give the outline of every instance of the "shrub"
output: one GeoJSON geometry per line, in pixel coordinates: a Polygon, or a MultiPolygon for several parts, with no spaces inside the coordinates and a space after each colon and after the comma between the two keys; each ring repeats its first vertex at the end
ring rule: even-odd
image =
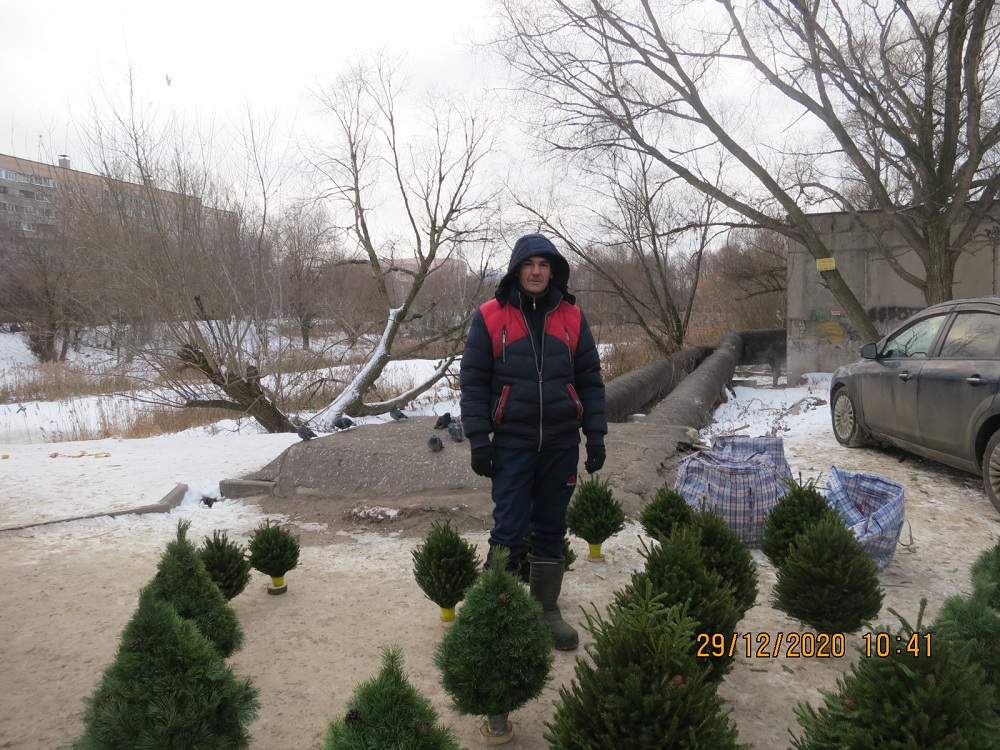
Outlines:
{"type": "Polygon", "coordinates": [[[210,577],[220,589],[227,601],[232,600],[244,590],[250,581],[252,567],[247,557],[246,549],[241,545],[229,539],[225,532],[213,531],[213,538],[206,537],[197,551],[210,577]]]}
{"type": "Polygon", "coordinates": [[[414,574],[418,584],[428,598],[444,610],[453,609],[463,597],[466,590],[477,578],[481,561],[477,556],[475,547],[464,540],[451,526],[449,520],[443,523],[435,522],[423,543],[413,550],[414,574]]]}
{"type": "Polygon", "coordinates": [[[284,528],[276,525],[272,526],[269,519],[263,524],[256,528],[248,544],[250,565],[255,569],[273,578],[280,578],[297,566],[300,550],[298,538],[284,528]]]}
{"type": "Polygon", "coordinates": [[[686,525],[692,523],[694,519],[694,511],[681,494],[676,491],[663,486],[640,513],[639,521],[646,534],[653,539],[667,538],[677,525],[686,525]]]}

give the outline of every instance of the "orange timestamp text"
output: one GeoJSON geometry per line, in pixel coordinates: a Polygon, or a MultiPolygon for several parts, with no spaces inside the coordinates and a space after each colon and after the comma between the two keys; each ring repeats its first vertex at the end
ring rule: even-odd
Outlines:
{"type": "Polygon", "coordinates": [[[732,633],[700,633],[696,635],[697,656],[705,658],[744,655],[748,658],[842,658],[846,652],[845,636],[841,633],[785,632],[770,633],[764,632],[732,633]]]}

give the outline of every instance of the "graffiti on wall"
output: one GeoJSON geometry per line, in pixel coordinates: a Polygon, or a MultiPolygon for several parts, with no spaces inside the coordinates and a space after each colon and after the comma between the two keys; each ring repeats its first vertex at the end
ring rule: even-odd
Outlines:
{"type": "Polygon", "coordinates": [[[886,324],[890,324],[894,325],[908,318],[924,308],[918,307],[886,306],[869,308],[867,312],[869,318],[881,331],[886,324]]]}

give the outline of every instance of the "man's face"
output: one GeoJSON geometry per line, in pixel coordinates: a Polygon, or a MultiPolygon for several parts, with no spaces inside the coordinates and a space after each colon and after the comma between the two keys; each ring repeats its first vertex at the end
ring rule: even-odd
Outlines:
{"type": "Polygon", "coordinates": [[[538,295],[545,291],[552,277],[552,269],[550,261],[545,256],[532,256],[521,263],[519,271],[519,279],[520,285],[525,292],[534,295],[538,295]]]}

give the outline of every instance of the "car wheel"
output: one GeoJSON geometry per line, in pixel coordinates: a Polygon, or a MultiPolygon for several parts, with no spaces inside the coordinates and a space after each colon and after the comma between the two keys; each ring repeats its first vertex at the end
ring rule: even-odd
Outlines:
{"type": "Polygon", "coordinates": [[[857,418],[857,411],[852,399],[846,388],[841,388],[834,394],[831,412],[832,416],[833,429],[836,439],[843,445],[849,447],[861,447],[867,442],[865,433],[857,418]]]}
{"type": "Polygon", "coordinates": [[[996,431],[988,442],[983,458],[982,471],[985,491],[989,499],[998,511],[1000,511],[1000,431],[996,431]]]}

